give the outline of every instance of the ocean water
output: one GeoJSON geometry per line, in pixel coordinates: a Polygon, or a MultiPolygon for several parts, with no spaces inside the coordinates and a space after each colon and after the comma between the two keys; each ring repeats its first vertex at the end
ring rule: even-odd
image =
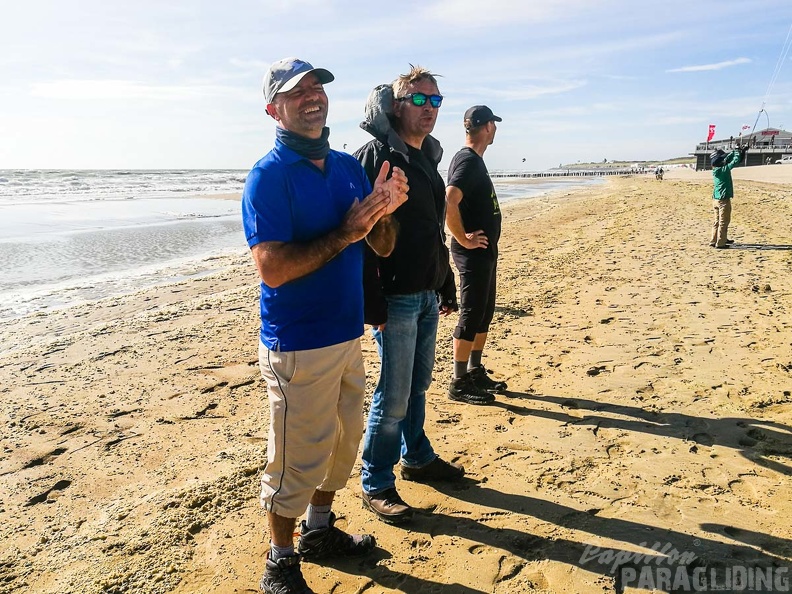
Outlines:
{"type": "Polygon", "coordinates": [[[196,171],[98,171],[0,170],[0,320],[129,292],[189,275],[204,274],[217,264],[207,258],[221,254],[247,250],[241,228],[239,199],[213,199],[213,195],[240,195],[247,172],[222,170],[196,171]]]}
{"type": "MultiPolygon", "coordinates": [[[[0,170],[0,321],[111,296],[120,295],[187,277],[206,274],[218,268],[218,256],[248,252],[242,231],[239,201],[247,170],[164,170],[160,171],[60,170],[0,170]]],[[[601,181],[583,178],[555,178],[531,181],[497,178],[494,182],[500,203],[543,195],[559,189],[578,187],[601,181]]]]}
{"type": "Polygon", "coordinates": [[[604,183],[604,178],[600,177],[558,177],[536,178],[527,181],[523,178],[510,178],[494,178],[493,183],[500,204],[505,204],[511,201],[542,196],[559,191],[578,189],[598,184],[604,183]]]}

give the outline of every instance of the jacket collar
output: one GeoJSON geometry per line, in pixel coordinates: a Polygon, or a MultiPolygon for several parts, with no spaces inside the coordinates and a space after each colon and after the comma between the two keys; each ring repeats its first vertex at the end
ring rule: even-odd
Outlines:
{"type": "MultiPolygon", "coordinates": [[[[429,134],[424,140],[421,149],[434,165],[438,164],[442,158],[443,150],[438,140],[429,134]]],[[[408,163],[409,161],[409,154],[408,147],[398,134],[391,128],[388,133],[387,142],[392,152],[396,152],[403,156],[408,163]]]]}

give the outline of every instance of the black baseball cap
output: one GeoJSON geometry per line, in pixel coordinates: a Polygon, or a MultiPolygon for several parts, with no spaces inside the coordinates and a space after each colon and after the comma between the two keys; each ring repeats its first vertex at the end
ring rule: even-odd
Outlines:
{"type": "Polygon", "coordinates": [[[473,128],[483,125],[490,121],[501,122],[503,118],[494,115],[491,109],[485,105],[478,105],[471,107],[464,113],[464,121],[470,120],[471,124],[473,128]]]}

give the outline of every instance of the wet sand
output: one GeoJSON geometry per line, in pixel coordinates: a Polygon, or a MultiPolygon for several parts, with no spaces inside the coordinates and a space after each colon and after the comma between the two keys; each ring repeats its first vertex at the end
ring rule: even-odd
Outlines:
{"type": "MultiPolygon", "coordinates": [[[[715,568],[769,563],[789,567],[792,556],[792,291],[788,283],[792,266],[792,167],[772,166],[736,170],[731,250],[709,248],[711,174],[674,168],[662,183],[649,176],[611,179],[604,185],[505,206],[498,305],[484,362],[511,390],[488,407],[453,404],[444,394],[451,375],[451,318],[440,322],[435,380],[428,395],[427,432],[439,454],[464,464],[469,474],[463,483],[448,486],[397,482],[403,498],[421,510],[410,526],[392,528],[361,508],[358,467],[334,505],[341,527],[375,534],[380,548],[368,559],[304,565],[305,577],[316,592],[419,593],[627,592],[652,590],[618,582],[612,570],[614,554],[643,553],[652,567],[667,566],[674,550],[715,568]]],[[[248,257],[227,257],[219,274],[2,324],[0,364],[0,592],[255,593],[268,541],[258,497],[258,475],[265,456],[267,411],[257,364],[257,280],[248,257]]],[[[369,397],[378,371],[374,342],[364,338],[369,397]]]]}

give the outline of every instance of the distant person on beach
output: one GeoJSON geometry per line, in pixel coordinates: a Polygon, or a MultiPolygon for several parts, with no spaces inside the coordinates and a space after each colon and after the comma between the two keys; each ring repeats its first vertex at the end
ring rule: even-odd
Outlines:
{"type": "Polygon", "coordinates": [[[301,558],[314,559],[335,555],[346,557],[368,554],[376,545],[372,535],[349,535],[337,528],[331,506],[335,492],[346,484],[355,461],[363,427],[365,376],[359,339],[363,332],[363,240],[380,255],[387,256],[394,247],[396,228],[392,212],[406,200],[407,180],[402,170],[393,167],[392,177],[385,182],[390,166],[385,160],[370,180],[353,156],[329,149],[327,126],[328,99],[322,86],[334,80],[333,74],[294,57],[274,62],[263,79],[267,113],[277,122],[275,147],[253,167],[247,178],[242,198],[243,228],[261,279],[259,365],[267,387],[270,413],[267,463],[262,476],[261,501],[267,512],[271,541],[260,589],[269,594],[312,594],[299,569],[301,558]],[[296,552],[293,541],[296,520],[307,509],[296,552]]]}
{"type": "Polygon", "coordinates": [[[747,150],[747,145],[734,150],[729,154],[721,149],[716,150],[710,155],[714,184],[713,192],[714,208],[714,220],[710,246],[720,249],[728,248],[735,241],[728,238],[728,228],[730,221],[732,209],[731,200],[733,196],[733,184],[731,170],[742,161],[747,150]]]}
{"type": "Polygon", "coordinates": [[[431,136],[442,101],[435,76],[424,68],[416,66],[389,85],[380,85],[370,94],[366,107],[366,119],[360,126],[375,137],[355,153],[371,180],[387,160],[404,170],[410,182],[407,202],[394,215],[399,225],[398,239],[391,256],[369,257],[366,274],[366,322],[374,326],[373,335],[378,345],[381,363],[380,376],[373,397],[363,446],[361,474],[363,505],[384,522],[399,523],[412,518],[413,510],[396,491],[394,467],[399,464],[401,478],[414,481],[454,480],[464,476],[463,466],[442,460],[435,452],[424,430],[426,392],[432,380],[439,315],[447,315],[456,309],[456,290],[444,234],[445,186],[437,168],[443,152],[439,142],[431,136]]]}
{"type": "Polygon", "coordinates": [[[487,404],[496,399],[491,392],[506,390],[506,382],[492,380],[482,362],[482,356],[495,308],[498,247],[502,218],[496,193],[482,155],[493,142],[497,128],[496,122],[503,121],[484,105],[470,107],[464,114],[465,146],[456,153],[449,166],[446,193],[446,224],[452,235],[451,253],[460,276],[460,316],[452,337],[454,361],[453,379],[449,387],[449,396],[452,400],[473,404],[487,404]]]}

